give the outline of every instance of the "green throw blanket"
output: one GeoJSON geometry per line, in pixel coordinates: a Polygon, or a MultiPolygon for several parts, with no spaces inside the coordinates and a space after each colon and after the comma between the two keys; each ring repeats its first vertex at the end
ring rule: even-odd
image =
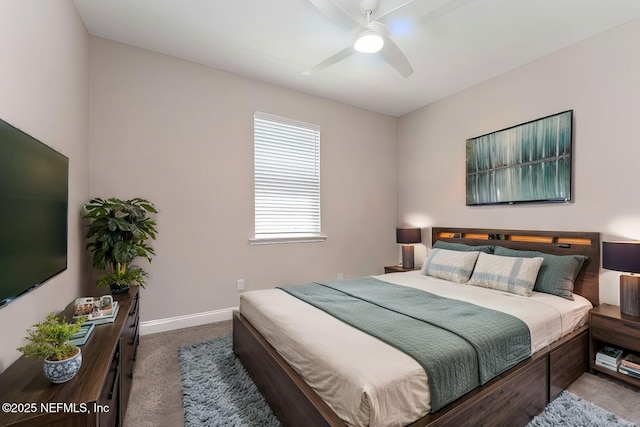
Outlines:
{"type": "Polygon", "coordinates": [[[531,355],[530,333],[526,324],[516,317],[469,303],[443,297],[417,289],[392,284],[370,277],[284,287],[280,289],[397,348],[415,359],[427,372],[430,385],[432,411],[436,411],[471,390],[510,368],[531,355]]]}

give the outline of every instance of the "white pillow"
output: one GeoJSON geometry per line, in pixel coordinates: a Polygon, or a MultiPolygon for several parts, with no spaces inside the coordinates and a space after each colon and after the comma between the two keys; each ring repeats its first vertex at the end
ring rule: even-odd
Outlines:
{"type": "Polygon", "coordinates": [[[539,269],[543,261],[542,257],[527,258],[517,257],[507,257],[480,253],[472,275],[467,284],[472,285],[505,291],[528,297],[532,295],[532,290],[535,284],[539,269]]]}
{"type": "Polygon", "coordinates": [[[465,252],[434,248],[430,250],[428,257],[423,265],[422,270],[423,274],[451,281],[457,283],[465,283],[468,281],[478,257],[479,252],[475,251],[469,251],[465,252]]]}

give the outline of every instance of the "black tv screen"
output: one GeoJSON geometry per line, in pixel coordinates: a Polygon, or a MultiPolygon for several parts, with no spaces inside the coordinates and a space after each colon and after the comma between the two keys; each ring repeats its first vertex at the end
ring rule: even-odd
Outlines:
{"type": "Polygon", "coordinates": [[[68,158],[4,121],[0,120],[0,308],[4,306],[16,298],[35,288],[67,268],[67,221],[68,199],[68,158]]]}
{"type": "Polygon", "coordinates": [[[491,133],[466,140],[466,202],[467,206],[493,204],[512,204],[528,202],[571,202],[572,150],[572,133],[573,111],[569,110],[491,133]]]}

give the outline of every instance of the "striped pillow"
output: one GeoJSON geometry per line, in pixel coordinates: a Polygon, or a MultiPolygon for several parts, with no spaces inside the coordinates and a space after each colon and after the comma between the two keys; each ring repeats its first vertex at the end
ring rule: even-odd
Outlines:
{"type": "Polygon", "coordinates": [[[457,283],[465,283],[468,281],[478,257],[479,252],[473,251],[462,252],[443,249],[432,248],[422,268],[423,274],[451,281],[457,283]]]}
{"type": "Polygon", "coordinates": [[[527,258],[519,257],[507,257],[480,253],[474,270],[468,284],[471,285],[505,291],[524,296],[531,296],[540,267],[543,261],[542,257],[527,258]]]}

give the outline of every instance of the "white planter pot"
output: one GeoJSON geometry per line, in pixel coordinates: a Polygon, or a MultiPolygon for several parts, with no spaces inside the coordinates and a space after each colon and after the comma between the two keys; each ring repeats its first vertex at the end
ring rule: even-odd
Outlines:
{"type": "Polygon", "coordinates": [[[82,354],[80,348],[76,347],[78,350],[77,354],[71,358],[60,361],[50,361],[45,358],[44,365],[44,371],[45,377],[53,383],[59,384],[68,381],[74,377],[80,369],[82,362],[82,354]]]}

